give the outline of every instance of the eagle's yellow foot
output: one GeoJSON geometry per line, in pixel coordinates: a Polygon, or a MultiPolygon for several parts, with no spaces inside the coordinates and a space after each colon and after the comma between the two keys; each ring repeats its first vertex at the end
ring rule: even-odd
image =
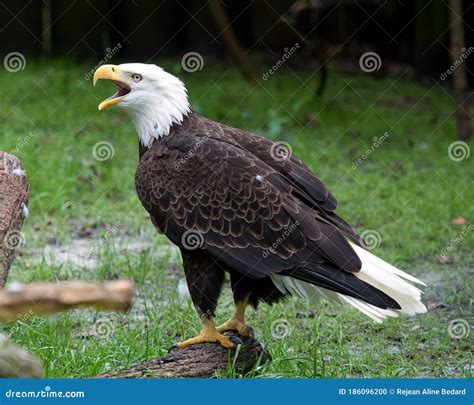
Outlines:
{"type": "Polygon", "coordinates": [[[223,335],[219,333],[214,334],[216,335],[211,336],[207,336],[199,335],[195,337],[186,340],[178,343],[176,345],[177,348],[183,348],[192,345],[201,343],[212,342],[217,342],[226,348],[233,348],[236,344],[232,342],[231,338],[223,335]]]}
{"type": "Polygon", "coordinates": [[[236,302],[236,307],[234,312],[230,319],[217,327],[216,329],[219,333],[223,333],[229,331],[237,331],[241,336],[246,337],[254,337],[253,329],[245,324],[245,310],[248,300],[248,296],[244,299],[236,302]]]}
{"type": "Polygon", "coordinates": [[[215,328],[219,333],[223,333],[229,331],[237,331],[241,336],[246,337],[254,337],[254,333],[252,328],[240,320],[235,318],[231,318],[217,327],[215,328]]]}
{"type": "Polygon", "coordinates": [[[204,324],[202,329],[199,335],[197,336],[178,343],[170,349],[177,348],[183,348],[192,345],[202,343],[213,342],[217,342],[222,346],[226,348],[234,348],[238,344],[242,344],[242,341],[238,337],[234,336],[225,336],[218,332],[214,324],[211,320],[207,320],[204,324]]]}

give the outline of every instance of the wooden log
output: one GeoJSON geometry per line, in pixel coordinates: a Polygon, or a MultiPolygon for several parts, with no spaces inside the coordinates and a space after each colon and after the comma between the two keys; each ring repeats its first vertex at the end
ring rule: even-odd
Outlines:
{"type": "Polygon", "coordinates": [[[99,284],[81,281],[65,281],[53,283],[35,283],[27,285],[13,285],[11,290],[0,290],[0,322],[11,321],[26,315],[55,313],[85,306],[93,307],[104,310],[127,310],[131,305],[134,292],[134,285],[132,281],[126,280],[107,281],[99,284]]]}
{"type": "Polygon", "coordinates": [[[24,171],[19,160],[15,156],[0,151],[0,288],[4,287],[7,281],[11,263],[14,259],[16,250],[24,244],[24,236],[20,231],[25,217],[28,211],[27,206],[28,206],[29,188],[24,171]]]}
{"type": "Polygon", "coordinates": [[[198,344],[179,349],[172,349],[168,355],[142,364],[133,365],[126,368],[105,373],[98,376],[100,378],[213,378],[217,373],[232,369],[234,373],[245,374],[253,370],[255,366],[262,365],[271,360],[271,356],[258,341],[252,338],[244,338],[240,336],[244,344],[235,349],[228,350],[216,343],[208,343],[198,344]]]}

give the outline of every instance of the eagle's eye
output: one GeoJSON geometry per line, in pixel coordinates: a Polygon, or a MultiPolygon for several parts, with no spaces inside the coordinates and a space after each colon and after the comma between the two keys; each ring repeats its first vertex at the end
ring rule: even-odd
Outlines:
{"type": "Polygon", "coordinates": [[[142,80],[142,76],[139,74],[132,74],[131,77],[135,82],[138,82],[142,80]]]}

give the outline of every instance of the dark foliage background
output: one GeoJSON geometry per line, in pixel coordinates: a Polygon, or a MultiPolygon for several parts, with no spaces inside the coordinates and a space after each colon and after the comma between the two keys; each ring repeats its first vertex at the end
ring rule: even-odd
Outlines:
{"type": "MultiPolygon", "coordinates": [[[[222,38],[213,21],[206,0],[170,1],[123,0],[119,1],[36,0],[24,1],[7,0],[0,3],[0,55],[20,49],[28,56],[41,56],[50,55],[85,60],[101,60],[108,49],[121,44],[120,59],[148,61],[182,54],[191,50],[224,58],[226,53],[222,38]]],[[[288,22],[306,36],[320,45],[322,49],[343,44],[344,55],[357,55],[366,50],[376,51],[384,60],[394,60],[413,66],[418,76],[437,77],[450,66],[448,8],[448,0],[384,1],[302,1],[307,7],[296,14],[295,0],[270,1],[256,0],[237,1],[221,0],[235,33],[247,52],[271,54],[295,43],[282,21],[288,22]]],[[[474,43],[474,4],[465,0],[463,16],[467,45],[474,43]]],[[[467,71],[474,71],[474,57],[466,61],[467,71]]],[[[473,75],[469,74],[470,85],[473,85],[473,75]]]]}

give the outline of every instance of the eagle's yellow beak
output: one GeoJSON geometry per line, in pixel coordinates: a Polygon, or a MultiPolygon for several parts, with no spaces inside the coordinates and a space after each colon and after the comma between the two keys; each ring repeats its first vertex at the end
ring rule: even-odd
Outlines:
{"type": "Polygon", "coordinates": [[[118,89],[116,93],[112,96],[105,100],[99,104],[98,109],[101,110],[105,109],[120,102],[124,96],[126,96],[131,90],[130,86],[124,82],[124,78],[119,66],[115,65],[101,65],[95,72],[93,78],[93,85],[95,86],[97,81],[100,79],[104,79],[112,81],[116,85],[118,89]]]}

